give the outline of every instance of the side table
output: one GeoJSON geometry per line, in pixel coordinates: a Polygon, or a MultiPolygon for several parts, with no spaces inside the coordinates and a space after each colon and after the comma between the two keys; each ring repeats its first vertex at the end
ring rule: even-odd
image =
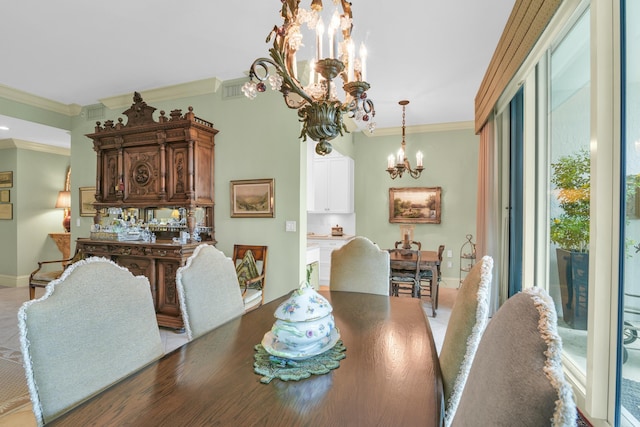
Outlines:
{"type": "Polygon", "coordinates": [[[65,232],[63,233],[49,233],[49,235],[54,241],[62,254],[62,259],[70,259],[70,237],[71,233],[65,232]]]}

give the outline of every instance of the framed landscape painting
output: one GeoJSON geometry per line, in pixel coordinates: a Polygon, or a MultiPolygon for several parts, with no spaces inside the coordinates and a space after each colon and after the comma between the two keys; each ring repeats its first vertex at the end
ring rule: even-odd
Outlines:
{"type": "Polygon", "coordinates": [[[407,188],[389,188],[389,223],[435,223],[439,224],[441,221],[441,187],[411,187],[407,188]]]}
{"type": "Polygon", "coordinates": [[[243,180],[231,181],[230,193],[231,199],[231,217],[274,217],[274,179],[259,179],[255,180],[243,180]]]}
{"type": "Polygon", "coordinates": [[[2,171],[4,172],[0,172],[0,188],[9,188],[13,187],[13,172],[11,171],[2,171]]]}
{"type": "Polygon", "coordinates": [[[95,202],[95,197],[96,187],[79,187],[79,192],[80,200],[79,204],[80,208],[80,216],[95,216],[96,212],[92,204],[95,202]]]}

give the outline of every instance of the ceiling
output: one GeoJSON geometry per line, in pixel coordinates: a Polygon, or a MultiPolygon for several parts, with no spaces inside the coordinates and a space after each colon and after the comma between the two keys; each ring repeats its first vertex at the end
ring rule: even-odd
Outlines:
{"type": "MultiPolygon", "coordinates": [[[[268,55],[269,44],[264,41],[274,25],[283,23],[279,15],[281,3],[275,0],[230,1],[194,0],[185,3],[166,0],[112,0],[105,2],[70,0],[59,2],[33,0],[9,2],[3,5],[3,22],[0,29],[1,85],[65,104],[92,105],[105,98],[146,90],[214,77],[225,80],[244,77],[254,59],[268,55]]],[[[368,78],[372,88],[367,93],[375,104],[377,129],[400,126],[402,115],[398,100],[410,99],[406,112],[406,127],[429,124],[472,121],[474,117],[474,98],[513,6],[516,0],[463,0],[452,2],[436,0],[372,1],[352,0],[354,23],[352,36],[357,43],[365,41],[369,53],[367,62],[368,78]]],[[[69,136],[65,131],[0,116],[0,126],[8,126],[10,130],[0,130],[0,139],[11,138],[69,147],[69,136]]],[[[311,59],[312,52],[299,51],[298,60],[311,59]]],[[[331,1],[324,0],[325,8],[333,9],[331,1]]],[[[300,7],[309,8],[310,1],[305,0],[300,7]]]]}

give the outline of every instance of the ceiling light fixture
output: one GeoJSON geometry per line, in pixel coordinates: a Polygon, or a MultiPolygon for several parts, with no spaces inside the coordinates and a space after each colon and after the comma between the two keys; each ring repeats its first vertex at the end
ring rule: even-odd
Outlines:
{"type": "Polygon", "coordinates": [[[423,152],[417,151],[416,158],[417,165],[415,169],[411,169],[409,161],[406,157],[405,126],[405,112],[406,106],[410,102],[407,100],[403,100],[398,102],[402,107],[402,138],[401,147],[398,151],[397,158],[392,153],[388,158],[388,166],[386,170],[390,175],[393,180],[397,177],[401,178],[405,171],[409,173],[415,180],[419,177],[424,169],[423,164],[423,152]]]}
{"type": "Polygon", "coordinates": [[[322,0],[312,0],[309,10],[298,8],[300,0],[282,0],[281,15],[284,21],[282,27],[275,26],[267,38],[267,42],[273,41],[273,47],[269,50],[270,58],[257,58],[251,66],[248,81],[241,89],[249,99],[254,99],[258,92],[264,92],[268,81],[273,90],[279,90],[283,95],[287,107],[298,110],[298,115],[303,125],[300,136],[305,142],[308,137],[317,142],[315,151],[322,156],[331,153],[332,147],[328,141],[348,131],[343,122],[343,114],[358,121],[368,122],[367,128],[372,131],[376,124],[370,121],[375,115],[374,105],[365,92],[371,87],[366,81],[366,66],[367,50],[363,43],[360,47],[358,59],[355,55],[355,49],[351,34],[353,22],[350,2],[343,0],[333,0],[333,4],[341,3],[342,13],[338,12],[337,6],[330,19],[327,30],[328,42],[328,57],[324,57],[323,46],[324,26],[322,14],[323,9],[322,0]],[[311,61],[307,85],[303,86],[297,71],[296,53],[303,44],[302,25],[315,32],[315,59],[311,61]],[[334,80],[338,76],[342,77],[343,100],[339,100],[337,86],[334,80]],[[275,75],[270,75],[269,67],[275,68],[275,75]]]}

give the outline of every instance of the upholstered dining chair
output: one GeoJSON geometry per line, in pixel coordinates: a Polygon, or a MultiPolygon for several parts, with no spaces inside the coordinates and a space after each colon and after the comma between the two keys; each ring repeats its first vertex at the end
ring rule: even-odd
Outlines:
{"type": "Polygon", "coordinates": [[[389,295],[390,260],[389,251],[379,249],[378,245],[367,238],[362,236],[357,236],[346,244],[331,253],[330,287],[331,291],[345,291],[389,295]]]}
{"type": "Polygon", "coordinates": [[[484,256],[479,262],[475,264],[459,288],[447,326],[439,358],[442,375],[445,406],[445,426],[449,426],[455,412],[480,340],[488,320],[490,287],[492,278],[493,260],[490,256],[484,256]]]}
{"type": "Polygon", "coordinates": [[[209,244],[201,244],[194,251],[184,266],[179,268],[176,273],[176,283],[183,320],[188,339],[192,340],[210,331],[232,319],[241,316],[244,312],[244,305],[233,261],[220,250],[209,244]]]}
{"type": "Polygon", "coordinates": [[[451,425],[455,427],[470,426],[536,426],[550,425],[555,427],[576,425],[576,408],[571,388],[564,376],[561,360],[562,341],[557,331],[557,316],[553,301],[543,288],[530,288],[509,298],[494,315],[483,334],[456,412],[451,425]]]}
{"type": "Polygon", "coordinates": [[[128,270],[104,258],[89,258],[75,263],[65,270],[61,277],[51,282],[42,298],[26,301],[18,311],[18,323],[25,371],[34,414],[39,426],[47,423],[96,394],[162,356],[163,347],[158,328],[149,281],[144,275],[136,277],[128,270]]]}
{"type": "Polygon", "coordinates": [[[243,245],[235,244],[232,259],[236,268],[238,280],[242,293],[245,310],[247,312],[257,308],[263,304],[264,296],[264,288],[266,280],[268,246],[254,245],[243,245]]]}

